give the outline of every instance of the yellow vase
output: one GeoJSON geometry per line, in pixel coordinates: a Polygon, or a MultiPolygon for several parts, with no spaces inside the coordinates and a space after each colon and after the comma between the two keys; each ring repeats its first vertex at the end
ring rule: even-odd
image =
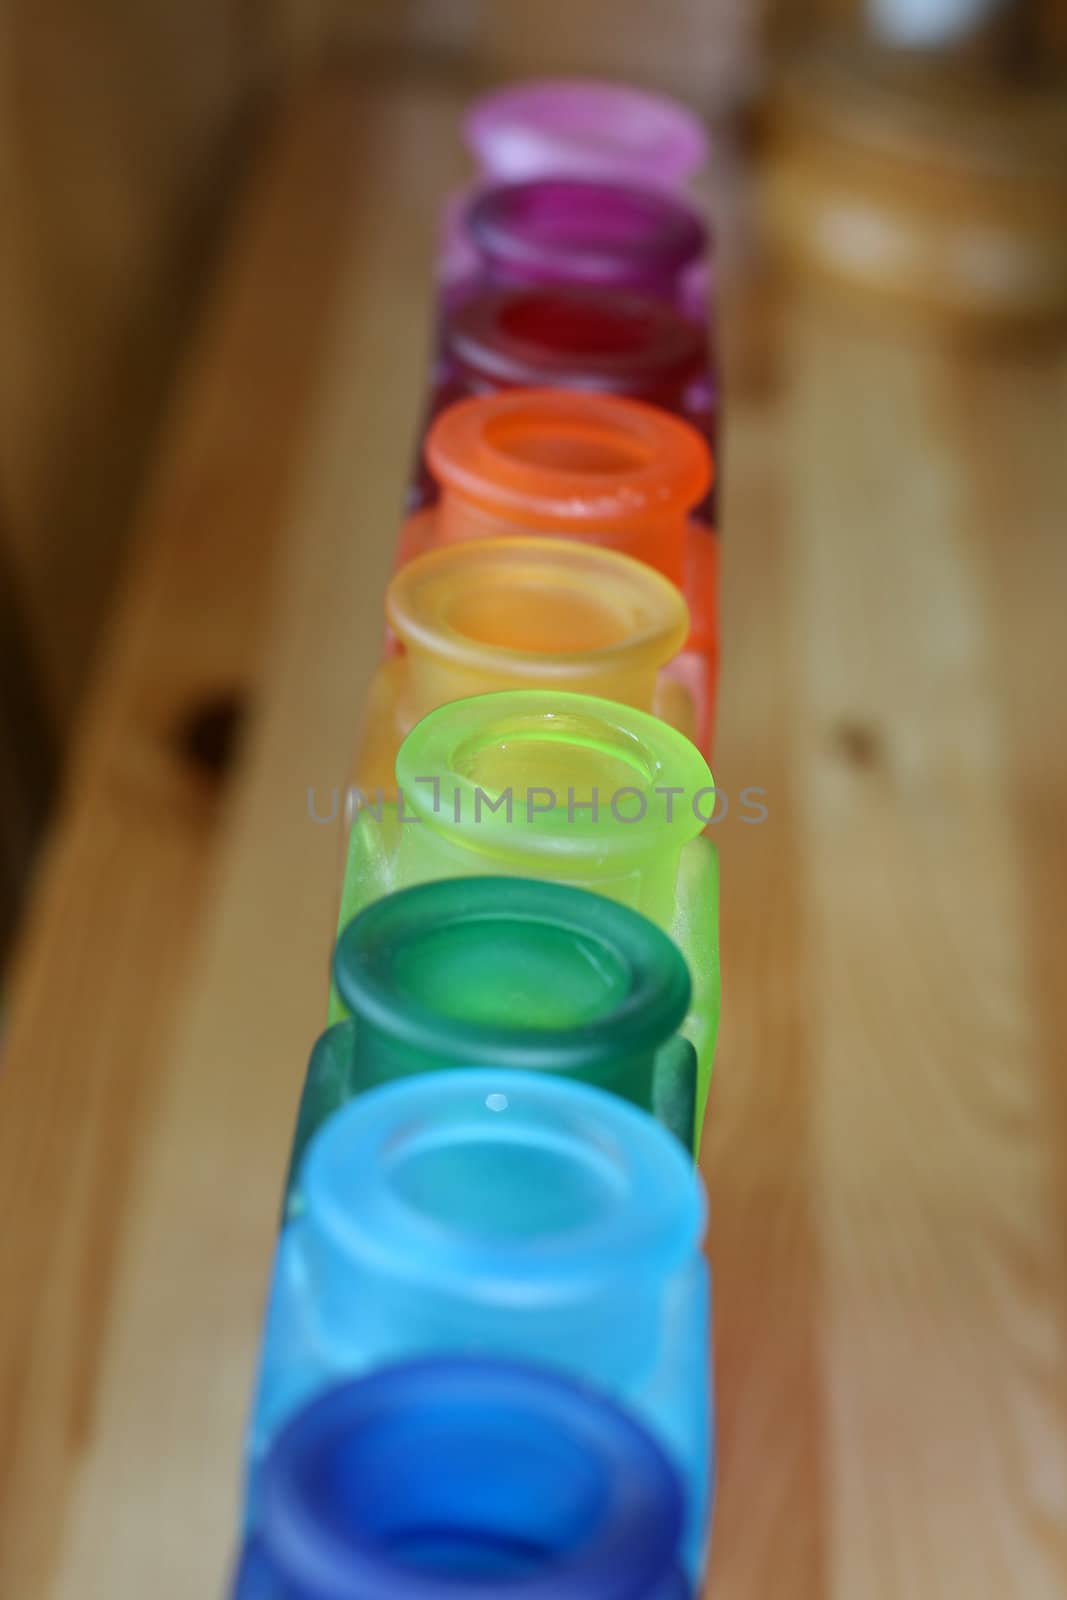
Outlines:
{"type": "Polygon", "coordinates": [[[690,631],[687,607],[677,588],[645,563],[610,550],[561,539],[521,536],[447,545],[418,557],[395,574],[385,599],[388,621],[403,650],[380,665],[372,684],[352,781],[361,791],[395,796],[394,764],[403,739],[422,717],[449,702],[496,691],[539,688],[589,694],[658,714],[689,737],[695,737],[695,713],[691,693],[669,670],[690,631]]]}

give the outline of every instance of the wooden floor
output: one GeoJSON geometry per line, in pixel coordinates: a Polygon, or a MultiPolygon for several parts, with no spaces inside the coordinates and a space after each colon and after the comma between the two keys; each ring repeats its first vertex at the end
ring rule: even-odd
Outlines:
{"type": "MultiPolygon", "coordinates": [[[[705,1149],[715,1278],[720,1482],[709,1593],[717,1600],[1052,1600],[1067,1593],[1067,1013],[1060,957],[1067,890],[1067,745],[1063,712],[1067,583],[1067,360],[1059,351],[972,355],[786,294],[726,291],[725,670],[717,776],[734,805],[721,827],[725,1013],[705,1149]],[[767,822],[741,821],[743,787],[766,789],[767,822]]],[[[3,1600],[195,1600],[220,1594],[236,1526],[239,1451],[294,1106],[311,1038],[321,1022],[339,863],[339,830],[309,821],[307,795],[343,783],[359,705],[380,643],[380,604],[422,384],[434,211],[459,169],[455,93],[414,89],[354,97],[338,86],[294,105],[237,222],[228,264],[190,361],[15,972],[0,1098],[0,1588],[3,1600]]]]}

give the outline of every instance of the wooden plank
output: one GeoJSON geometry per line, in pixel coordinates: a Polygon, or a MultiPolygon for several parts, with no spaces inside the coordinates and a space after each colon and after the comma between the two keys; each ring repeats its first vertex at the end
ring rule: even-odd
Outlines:
{"type": "MultiPolygon", "coordinates": [[[[765,787],[768,821],[746,826],[736,802],[722,828],[725,1016],[703,1164],[711,1187],[720,1409],[720,1490],[709,1593],[719,1600],[1051,1599],[1067,1586],[1065,1252],[1067,1101],[1059,1069],[1066,1026],[1055,944],[1066,879],[1062,834],[1067,768],[1055,735],[1063,660],[1064,357],[1054,352],[999,362],[857,324],[773,290],[727,301],[726,638],[719,777],[728,794],[765,787]]],[[[307,818],[306,795],[343,782],[354,716],[379,642],[380,604],[421,386],[432,229],[440,194],[456,178],[456,94],[385,86],[356,111],[329,97],[299,127],[302,183],[274,190],[275,251],[300,240],[304,272],[326,252],[345,291],[333,317],[260,256],[255,290],[276,309],[272,338],[319,329],[325,360],[288,411],[285,487],[257,501],[283,550],[274,595],[221,675],[194,662],[193,700],[233,686],[267,634],[255,721],[222,829],[206,779],[159,787],[159,734],[190,702],[188,638],[166,629],[158,593],[185,589],[175,554],[150,606],[135,582],[118,648],[85,736],[81,785],[62,825],[21,972],[12,1055],[0,1110],[0,1200],[7,1224],[0,1267],[0,1391],[8,1433],[0,1521],[0,1593],[52,1600],[218,1594],[234,1540],[239,1451],[290,1123],[309,1042],[321,1018],[340,838],[307,818]],[[362,180],[320,234],[305,215],[307,183],[335,204],[350,163],[362,180]]],[[[205,409],[202,435],[231,488],[193,566],[208,583],[225,526],[246,550],[246,492],[276,453],[255,448],[273,413],[267,419],[205,409]]],[[[272,391],[271,370],[255,369],[254,393],[272,391]]]]}
{"type": "Polygon", "coordinates": [[[256,128],[252,111],[291,52],[287,0],[264,0],[250,8],[235,0],[122,0],[89,10],[69,0],[11,0],[0,28],[0,191],[3,197],[3,246],[0,257],[0,529],[30,632],[48,712],[62,738],[71,732],[116,582],[178,359],[203,292],[219,229],[256,128]]]}
{"type": "Polygon", "coordinates": [[[315,414],[315,391],[332,328],[331,308],[356,225],[358,107],[344,91],[297,106],[271,149],[235,230],[228,265],[189,370],[141,525],[137,557],[78,742],[68,798],[41,880],[16,971],[0,1108],[0,1285],[0,1594],[43,1596],[60,1543],[65,1501],[97,1439],[100,1367],[117,1314],[113,1297],[123,1229],[137,1203],[136,1173],[161,1082],[169,1031],[180,1004],[221,823],[226,732],[250,701],[269,603],[274,551],[315,414]]]}
{"type": "Polygon", "coordinates": [[[1064,676],[1062,509],[1067,478],[1061,443],[1067,375],[1063,351],[992,359],[785,300],[762,425],[728,385],[726,631],[720,771],[729,788],[767,778],[769,819],[753,849],[729,842],[723,869],[725,1024],[704,1158],[712,1188],[723,1456],[710,1591],[719,1600],[780,1594],[891,1600],[906,1596],[1058,1596],[1067,1584],[1067,1346],[1065,1334],[1063,1008],[1054,929],[1065,886],[1061,820],[1067,788],[1056,686],[1064,676]]]}
{"type": "Polygon", "coordinates": [[[821,1600],[826,1588],[821,1374],[818,1343],[821,1284],[811,1160],[812,1084],[810,1000],[817,978],[806,954],[803,843],[796,824],[803,777],[796,758],[801,703],[796,664],[805,637],[795,586],[797,561],[783,424],[789,402],[779,372],[780,319],[774,301],[759,292],[736,296],[723,320],[728,395],[724,483],[724,671],[715,775],[731,804],[720,830],[724,1011],[702,1156],[712,1201],[711,1256],[714,1280],[720,1466],[710,1591],[718,1597],[790,1595],[790,1600],[821,1600]],[[749,787],[765,790],[766,822],[742,823],[741,792],[749,787]]]}
{"type": "MultiPolygon", "coordinates": [[[[1067,1573],[1067,1373],[1058,1178],[1066,1129],[1050,1112],[1048,1089],[1057,1068],[1037,1037],[1022,878],[1023,830],[1013,827],[1008,729],[997,699],[996,646],[1003,620],[996,594],[977,582],[983,553],[1006,529],[983,512],[979,483],[1000,446],[994,429],[963,446],[953,407],[982,365],[937,344],[883,337],[823,314],[794,318],[787,344],[795,386],[787,420],[804,639],[805,712],[802,729],[805,943],[815,966],[813,1155],[824,1285],[820,1315],[833,1592],[880,1597],[958,1592],[981,1597],[1061,1595],[1067,1573]]],[[[1000,399],[1019,430],[1037,430],[1048,448],[1029,464],[1062,499],[1067,480],[1047,422],[1025,391],[1005,383],[1000,399]]],[[[1026,525],[1019,527],[1015,558],[1051,584],[1057,573],[1048,551],[1026,525]]],[[[1042,618],[1017,616],[1018,639],[1042,618]]]]}
{"type": "Polygon", "coordinates": [[[35,851],[46,826],[55,780],[57,761],[53,732],[44,709],[44,698],[29,634],[21,611],[2,533],[0,533],[0,973],[14,937],[29,885],[35,851]]]}
{"type": "Polygon", "coordinates": [[[441,189],[455,178],[455,98],[413,96],[379,95],[347,145],[351,158],[372,181],[357,206],[353,247],[345,254],[347,299],[333,331],[323,398],[291,519],[259,720],[209,923],[205,926],[183,1019],[152,1116],[142,1124],[142,1158],[127,1214],[108,1339],[101,1363],[93,1447],[83,1464],[54,1589],[59,1598],[137,1594],[149,1586],[205,1595],[217,1593],[235,1536],[239,1455],[288,1141],[311,1038],[324,1021],[327,965],[341,857],[339,831],[310,821],[306,793],[344,783],[365,683],[381,647],[381,594],[392,555],[424,373],[431,243],[441,189]],[[112,1507],[121,1503],[129,1535],[116,1539],[112,1507]]]}

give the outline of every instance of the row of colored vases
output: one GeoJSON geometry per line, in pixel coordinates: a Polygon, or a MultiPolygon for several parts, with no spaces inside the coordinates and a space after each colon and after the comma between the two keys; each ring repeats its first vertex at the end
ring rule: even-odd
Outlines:
{"type": "Polygon", "coordinates": [[[541,84],[503,91],[478,105],[466,126],[482,175],[448,210],[439,270],[433,393],[386,605],[385,641],[352,771],[346,863],[328,1026],[312,1052],[295,1132],[248,1444],[244,1543],[234,1600],[443,1600],[443,1596],[581,1600],[683,1600],[695,1593],[706,1547],[713,1467],[704,1196],[696,1165],[718,1019],[717,858],[705,830],[715,808],[709,753],[718,667],[717,546],[711,485],[718,380],[707,339],[707,234],[683,188],[705,157],[700,126],[680,108],[634,91],[595,84],[541,84]]]}

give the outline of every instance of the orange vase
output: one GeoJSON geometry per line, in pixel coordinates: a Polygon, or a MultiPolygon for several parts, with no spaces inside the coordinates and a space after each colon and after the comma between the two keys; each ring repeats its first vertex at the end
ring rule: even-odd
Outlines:
{"type": "Polygon", "coordinates": [[[715,534],[692,514],[707,493],[714,472],[706,439],[684,420],[641,402],[614,396],[542,390],[519,391],[463,399],[437,416],[426,441],[427,461],[440,489],[440,500],[407,519],[398,547],[398,568],[429,551],[470,540],[521,534],[577,540],[628,555],[654,568],[684,593],[690,613],[690,633],[672,669],[695,706],[695,740],[705,752],[711,745],[718,662],[718,560],[715,534]]]}

